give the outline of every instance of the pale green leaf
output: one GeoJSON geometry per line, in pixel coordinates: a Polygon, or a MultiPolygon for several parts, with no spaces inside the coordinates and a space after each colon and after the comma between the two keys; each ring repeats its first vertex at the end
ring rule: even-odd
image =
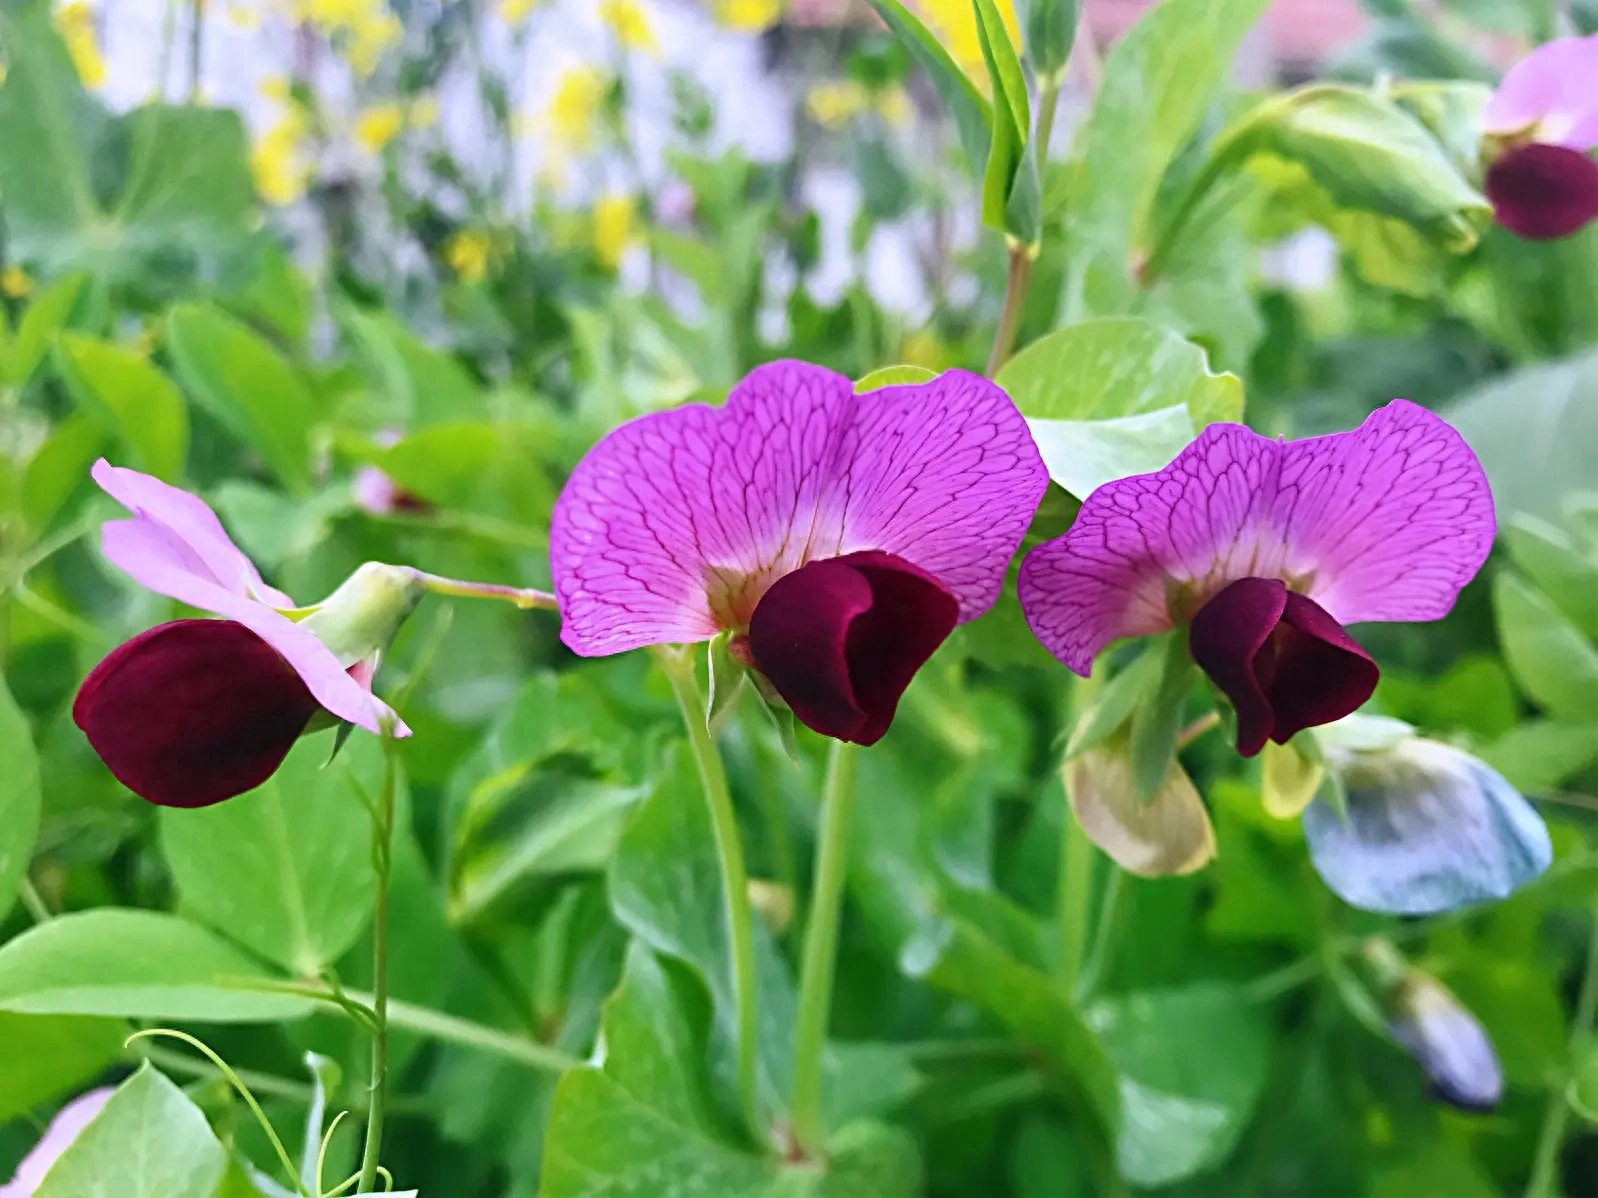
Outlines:
{"type": "Polygon", "coordinates": [[[108,342],[72,334],[63,334],[57,343],[57,356],[62,376],[77,403],[114,435],[119,436],[133,453],[133,465],[170,483],[179,482],[188,445],[188,413],[181,393],[159,369],[128,350],[108,342]]]}

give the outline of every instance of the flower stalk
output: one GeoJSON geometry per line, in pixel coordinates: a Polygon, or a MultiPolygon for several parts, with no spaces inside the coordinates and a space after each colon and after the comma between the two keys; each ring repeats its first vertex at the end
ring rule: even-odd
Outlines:
{"type": "MultiPolygon", "coordinates": [[[[1056,920],[1059,934],[1056,972],[1062,989],[1068,996],[1076,993],[1087,949],[1095,846],[1073,811],[1062,761],[1061,782],[1063,799],[1056,909],[1056,920]]],[[[1078,721],[1088,713],[1101,682],[1092,676],[1074,680],[1073,697],[1078,721]]],[[[1099,947],[1107,952],[1108,944],[1099,947]]]]}
{"type": "Polygon", "coordinates": [[[758,1141],[760,1129],[757,1072],[758,1024],[754,947],[746,868],[737,823],[724,768],[704,720],[705,702],[694,674],[692,650],[660,646],[654,650],[677,699],[702,782],[720,862],[730,944],[737,1027],[737,1086],[740,1108],[749,1131],[758,1141]]]}
{"type": "Polygon", "coordinates": [[[832,742],[822,799],[810,909],[806,927],[797,1013],[792,1121],[795,1139],[807,1158],[818,1158],[824,1149],[822,1083],[825,1045],[832,998],[842,901],[847,871],[848,827],[854,792],[855,755],[844,741],[832,742]]]}
{"type": "Polygon", "coordinates": [[[530,588],[518,588],[505,585],[478,583],[451,579],[418,571],[415,580],[427,591],[439,595],[508,601],[523,610],[557,610],[557,600],[553,594],[530,588]]]}
{"type": "Polygon", "coordinates": [[[377,884],[373,926],[372,1054],[367,1125],[358,1192],[370,1192],[376,1188],[385,1115],[388,1056],[388,947],[390,881],[397,767],[394,740],[385,728],[383,739],[385,754],[385,773],[382,788],[372,810],[372,855],[377,884]]]}

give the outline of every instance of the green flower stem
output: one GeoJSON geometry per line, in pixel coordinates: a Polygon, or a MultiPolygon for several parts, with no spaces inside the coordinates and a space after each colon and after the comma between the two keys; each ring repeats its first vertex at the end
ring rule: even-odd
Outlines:
{"type": "Polygon", "coordinates": [[[19,896],[24,906],[36,924],[41,924],[52,918],[52,914],[44,900],[30,878],[24,875],[20,883],[19,896]]]}
{"type": "MultiPolygon", "coordinates": [[[[1559,1172],[1560,1154],[1564,1143],[1571,1110],[1565,1077],[1561,1076],[1551,1090],[1536,1147],[1531,1175],[1525,1198],[1555,1198],[1561,1191],[1559,1172]]],[[[1598,907],[1594,907],[1584,972],[1569,1040],[1569,1065],[1573,1068],[1591,1047],[1595,1014],[1598,1010],[1598,907]]]]}
{"type": "Polygon", "coordinates": [[[388,973],[389,887],[394,816],[397,764],[393,739],[385,728],[383,739],[386,766],[383,785],[373,812],[373,866],[376,877],[376,896],[373,924],[372,1060],[370,1077],[368,1117],[358,1193],[375,1190],[385,1116],[388,1050],[388,973]]]}
{"type": "Polygon", "coordinates": [[[731,952],[737,1026],[737,1075],[740,1106],[749,1131],[758,1141],[760,1134],[757,1081],[758,1022],[755,959],[746,870],[736,817],[722,763],[706,725],[704,699],[694,672],[693,650],[662,647],[655,650],[679,705],[699,771],[712,824],[720,862],[731,952]]]}
{"type": "MultiPolygon", "coordinates": [[[[1059,936],[1056,969],[1061,988],[1068,995],[1075,995],[1087,948],[1095,846],[1073,814],[1065,777],[1065,768],[1063,760],[1060,769],[1063,801],[1057,890],[1056,919],[1059,936]]],[[[1073,689],[1074,717],[1080,719],[1090,706],[1101,684],[1097,677],[1076,680],[1073,689]]],[[[1107,952],[1108,944],[1098,950],[1107,952]]]]}
{"type": "Polygon", "coordinates": [[[557,610],[557,600],[553,594],[530,588],[517,588],[504,585],[477,583],[449,579],[418,571],[415,577],[425,590],[440,595],[501,600],[510,602],[522,609],[557,610]]]}
{"type": "Polygon", "coordinates": [[[834,740],[831,749],[820,810],[820,822],[810,908],[806,926],[797,1014],[792,1122],[796,1142],[808,1157],[819,1158],[825,1146],[822,1107],[823,1059],[832,998],[841,907],[847,869],[848,825],[854,790],[855,756],[848,744],[834,740]]]}

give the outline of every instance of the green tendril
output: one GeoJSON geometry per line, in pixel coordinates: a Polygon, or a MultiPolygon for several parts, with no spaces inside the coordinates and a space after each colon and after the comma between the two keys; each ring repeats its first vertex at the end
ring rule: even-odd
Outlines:
{"type": "Polygon", "coordinates": [[[320,1144],[315,1166],[314,1185],[318,1196],[323,1196],[322,1181],[325,1160],[334,1132],[341,1121],[348,1115],[349,1111],[339,1111],[334,1118],[324,1134],[320,1144]]]}

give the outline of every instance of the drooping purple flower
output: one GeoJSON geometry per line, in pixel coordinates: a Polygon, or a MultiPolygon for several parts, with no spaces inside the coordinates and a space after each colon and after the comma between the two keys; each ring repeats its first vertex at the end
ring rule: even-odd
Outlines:
{"type": "Polygon", "coordinates": [[[1499,223],[1519,236],[1542,241],[1571,235],[1598,216],[1598,164],[1588,154],[1598,142],[1598,34],[1584,38],[1566,37],[1543,44],[1514,66],[1484,107],[1484,130],[1505,146],[1487,170],[1486,189],[1499,223]]]}
{"type": "Polygon", "coordinates": [[[884,735],[910,678],[958,624],[984,613],[998,596],[1006,569],[1047,486],[1047,473],[1020,414],[997,386],[960,370],[927,382],[855,394],[849,379],[819,367],[787,360],[759,367],[734,388],[723,408],[691,405],[642,417],[611,432],[577,465],[556,506],[551,527],[551,559],[566,645],[583,656],[605,655],[654,644],[700,642],[730,630],[737,638],[736,651],[759,670],[804,723],[825,735],[869,745],[884,735]]]}
{"type": "Polygon", "coordinates": [[[14,1176],[10,1182],[0,1186],[0,1198],[33,1198],[51,1169],[107,1104],[114,1092],[111,1087],[102,1087],[84,1093],[62,1107],[52,1120],[35,1146],[20,1163],[14,1176]]]}
{"type": "Polygon", "coordinates": [[[296,608],[290,597],[266,585],[249,559],[233,545],[213,511],[201,499],[153,478],[100,460],[91,471],[96,482],[134,515],[102,526],[104,557],[146,588],[225,619],[182,619],[152,628],[118,647],[92,670],[74,701],[73,718],[116,777],[140,796],[161,806],[202,807],[255,787],[271,775],[314,716],[322,710],[375,733],[390,722],[394,736],[410,732],[371,690],[369,662],[341,660],[308,625],[283,614],[296,608]]]}
{"type": "Polygon", "coordinates": [[[1444,615],[1491,550],[1495,526],[1489,483],[1472,451],[1447,423],[1413,403],[1395,399],[1351,432],[1291,442],[1274,441],[1239,425],[1211,425],[1163,470],[1102,485],[1090,495],[1068,533],[1029,552],[1019,575],[1020,599],[1033,631],[1051,652],[1079,675],[1089,675],[1094,656],[1115,640],[1188,627],[1191,655],[1232,702],[1238,717],[1238,752],[1251,757],[1270,739],[1284,744],[1296,731],[1345,716],[1370,697],[1378,669],[1342,626],[1358,622],[1432,620],[1444,615]]]}

